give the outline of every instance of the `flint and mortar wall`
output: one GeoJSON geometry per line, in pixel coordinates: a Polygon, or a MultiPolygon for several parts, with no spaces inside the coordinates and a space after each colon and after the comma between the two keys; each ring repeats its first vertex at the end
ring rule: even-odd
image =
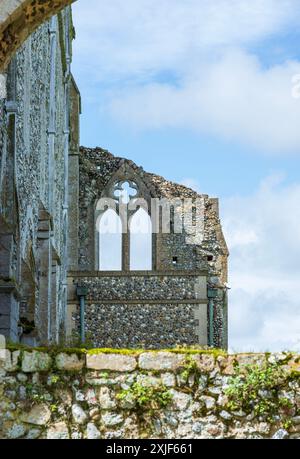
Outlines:
{"type": "Polygon", "coordinates": [[[70,350],[65,352],[8,351],[0,363],[0,438],[7,439],[23,438],[30,439],[44,438],[53,439],[123,439],[142,438],[165,439],[211,439],[231,438],[235,439],[300,438],[300,356],[285,354],[256,354],[228,356],[222,353],[201,351],[185,352],[145,352],[135,353],[128,351],[109,353],[98,350],[85,353],[70,350]],[[260,394],[261,400],[272,397],[289,401],[289,407],[285,409],[278,404],[278,411],[271,421],[267,415],[257,415],[228,408],[228,400],[225,392],[238,366],[241,370],[247,365],[263,366],[266,362],[277,365],[289,375],[285,380],[284,387],[280,386],[270,394],[264,391],[260,394]],[[151,410],[139,407],[133,391],[135,386],[147,388],[151,410]],[[155,398],[151,399],[149,388],[158,393],[166,400],[165,406],[155,404],[155,398]],[[287,413],[291,421],[286,425],[287,413]]]}
{"type": "Polygon", "coordinates": [[[189,345],[198,344],[204,346],[208,344],[207,329],[207,302],[206,277],[204,272],[201,277],[200,272],[187,274],[186,272],[173,273],[135,272],[117,274],[118,273],[97,273],[93,276],[80,273],[74,274],[74,278],[69,278],[70,283],[69,294],[69,307],[68,334],[72,335],[72,330],[79,331],[80,323],[78,301],[76,294],[76,285],[80,285],[87,289],[85,313],[85,329],[88,337],[95,347],[139,348],[158,349],[166,348],[182,344],[189,345]]]}

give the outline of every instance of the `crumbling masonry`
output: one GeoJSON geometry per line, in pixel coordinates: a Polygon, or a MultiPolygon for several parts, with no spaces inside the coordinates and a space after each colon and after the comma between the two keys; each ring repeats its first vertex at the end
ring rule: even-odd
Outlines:
{"type": "Polygon", "coordinates": [[[10,63],[7,73],[7,98],[0,100],[0,332],[12,340],[34,345],[55,343],[83,333],[97,347],[133,347],[164,348],[182,344],[227,347],[227,265],[228,253],[219,218],[218,200],[146,172],[131,161],[116,157],[101,149],[79,148],[80,95],[70,71],[74,33],[70,6],[42,26],[27,39],[10,63]],[[98,223],[105,211],[98,203],[105,199],[115,202],[118,210],[124,203],[116,198],[117,193],[127,182],[134,190],[134,197],[126,204],[129,209],[128,220],[142,207],[149,213],[153,201],[169,205],[169,221],[165,229],[163,221],[163,211],[159,210],[152,222],[151,249],[151,267],[146,270],[131,270],[130,254],[131,236],[127,223],[122,222],[128,231],[122,233],[122,264],[119,270],[109,271],[101,270],[99,258],[101,247],[98,223]],[[190,206],[190,219],[181,232],[176,230],[176,224],[183,216],[187,201],[190,206]]]}

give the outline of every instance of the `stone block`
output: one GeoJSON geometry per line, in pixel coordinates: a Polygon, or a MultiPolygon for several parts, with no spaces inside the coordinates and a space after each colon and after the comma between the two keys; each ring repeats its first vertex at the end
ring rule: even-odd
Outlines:
{"type": "Polygon", "coordinates": [[[94,423],[88,423],[87,427],[86,438],[90,440],[96,440],[101,438],[101,435],[99,431],[95,425],[94,423]]]}
{"type": "MultiPolygon", "coordinates": [[[[19,368],[19,363],[20,351],[14,351],[12,352],[8,350],[6,350],[6,357],[4,365],[4,369],[8,372],[16,372],[19,368]]],[[[1,360],[0,362],[0,367],[1,365],[1,360]]]]}
{"type": "Polygon", "coordinates": [[[23,355],[22,362],[22,371],[26,373],[43,372],[45,372],[49,370],[51,366],[52,362],[51,358],[48,354],[36,351],[30,352],[25,351],[23,355]]]}
{"type": "Polygon", "coordinates": [[[219,365],[221,371],[223,375],[231,376],[235,374],[235,370],[236,358],[233,356],[226,356],[228,357],[219,356],[217,359],[217,361],[219,365]]]}
{"type": "Polygon", "coordinates": [[[102,415],[102,421],[105,426],[110,427],[114,427],[119,425],[123,423],[124,419],[122,414],[120,414],[113,412],[107,412],[103,414],[102,415]]]}
{"type": "Polygon", "coordinates": [[[172,396],[172,403],[171,401],[174,410],[179,411],[185,411],[190,405],[192,401],[192,396],[183,392],[180,392],[173,389],[172,390],[171,388],[170,393],[172,396]]]}
{"type": "Polygon", "coordinates": [[[86,356],[87,362],[87,368],[95,370],[107,370],[119,372],[130,372],[135,370],[137,366],[137,362],[135,357],[127,355],[117,354],[89,354],[86,356]]]}
{"type": "Polygon", "coordinates": [[[70,438],[69,431],[67,424],[64,422],[58,422],[60,423],[53,424],[47,431],[47,439],[51,439],[60,440],[68,439],[70,438]]]}
{"type": "Polygon", "coordinates": [[[148,370],[163,371],[168,370],[174,371],[181,366],[183,366],[185,362],[185,355],[168,352],[147,352],[149,353],[144,353],[140,355],[139,360],[139,367],[143,370],[148,370]]]}
{"type": "Polygon", "coordinates": [[[81,371],[85,365],[85,356],[79,356],[76,354],[71,354],[61,353],[56,356],[55,361],[56,368],[59,370],[66,371],[81,371]]]}
{"type": "Polygon", "coordinates": [[[213,371],[215,368],[215,358],[213,355],[209,354],[200,354],[198,355],[192,355],[192,359],[196,362],[197,366],[201,373],[202,372],[207,373],[213,371]]]}
{"type": "Polygon", "coordinates": [[[42,405],[37,405],[33,407],[29,413],[26,413],[21,416],[21,420],[25,423],[31,424],[39,426],[44,426],[50,421],[51,417],[51,413],[47,405],[45,404],[40,404],[42,405]]]}
{"type": "Polygon", "coordinates": [[[116,408],[117,406],[117,404],[109,388],[105,387],[101,387],[99,393],[99,401],[101,409],[107,410],[111,410],[116,408]]]}
{"type": "Polygon", "coordinates": [[[86,423],[88,419],[88,417],[87,415],[81,406],[77,404],[74,404],[72,407],[72,416],[75,423],[81,425],[86,423]]]}

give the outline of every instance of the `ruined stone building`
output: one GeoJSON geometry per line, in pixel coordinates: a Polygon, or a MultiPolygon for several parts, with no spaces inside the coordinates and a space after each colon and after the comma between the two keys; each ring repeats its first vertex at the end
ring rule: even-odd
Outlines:
{"type": "Polygon", "coordinates": [[[80,95],[70,71],[74,33],[70,6],[44,24],[27,39],[10,63],[7,73],[7,97],[0,102],[0,332],[12,340],[35,345],[53,343],[80,336],[98,347],[131,347],[164,348],[182,344],[227,347],[227,266],[228,252],[219,217],[218,200],[144,171],[130,160],[117,157],[102,149],[79,148],[80,95]],[[105,239],[104,223],[109,214],[117,224],[111,239],[105,239]],[[146,222],[147,231],[138,230],[141,221],[146,222]]]}
{"type": "Polygon", "coordinates": [[[9,65],[7,73],[7,98],[0,100],[0,304],[0,333],[7,335],[13,341],[26,338],[24,331],[36,342],[56,342],[64,329],[67,294],[68,184],[68,169],[69,155],[72,159],[73,137],[70,113],[78,111],[78,93],[70,71],[72,48],[73,28],[70,8],[44,24],[26,40],[9,65]]]}

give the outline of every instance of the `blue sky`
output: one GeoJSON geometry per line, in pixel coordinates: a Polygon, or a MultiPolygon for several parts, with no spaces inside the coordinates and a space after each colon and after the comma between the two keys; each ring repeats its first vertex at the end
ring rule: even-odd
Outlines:
{"type": "Polygon", "coordinates": [[[293,77],[300,74],[300,4],[298,0],[129,0],[89,0],[89,7],[80,0],[73,7],[77,38],[74,44],[73,72],[82,94],[81,143],[87,146],[102,146],[117,155],[129,157],[149,171],[156,172],[172,180],[194,186],[200,191],[220,198],[223,225],[231,253],[230,264],[230,347],[237,350],[261,350],[300,349],[300,302],[298,298],[300,241],[299,231],[300,211],[300,98],[292,97],[293,77]]]}

